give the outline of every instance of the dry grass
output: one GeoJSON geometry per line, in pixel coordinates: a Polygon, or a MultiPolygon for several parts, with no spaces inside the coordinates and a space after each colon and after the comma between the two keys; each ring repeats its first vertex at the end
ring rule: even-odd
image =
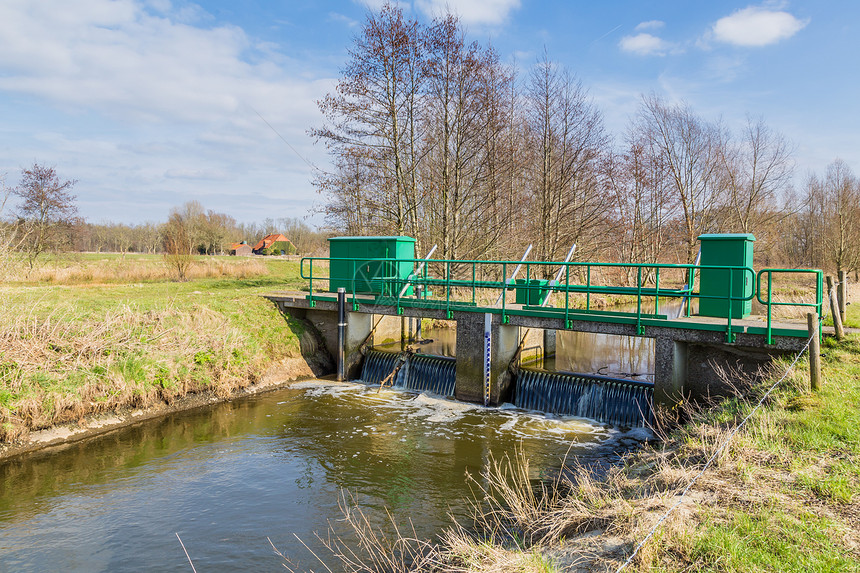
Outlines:
{"type": "MultiPolygon", "coordinates": [[[[173,280],[175,271],[162,261],[151,257],[137,257],[129,255],[122,258],[65,262],[61,264],[47,264],[37,268],[25,278],[29,281],[56,284],[104,283],[130,283],[173,280]]],[[[268,269],[263,261],[245,258],[230,259],[205,257],[194,260],[187,271],[186,278],[190,280],[205,278],[250,278],[268,274],[268,269]]]]}
{"type": "Polygon", "coordinates": [[[95,317],[83,318],[66,311],[56,311],[46,316],[18,313],[16,309],[0,307],[0,348],[4,349],[0,363],[0,440],[8,441],[24,437],[28,431],[81,419],[85,415],[101,413],[123,407],[147,407],[159,402],[169,403],[190,392],[205,390],[224,396],[253,382],[254,358],[235,350],[243,347],[241,332],[229,324],[223,316],[203,307],[181,311],[170,307],[157,311],[144,311],[125,305],[95,317]]]}
{"type": "MultiPolygon", "coordinates": [[[[343,517],[342,521],[350,531],[351,535],[347,539],[330,527],[328,537],[317,537],[338,564],[338,570],[348,573],[396,573],[412,571],[436,571],[440,561],[439,547],[430,541],[418,539],[410,521],[410,531],[403,532],[389,513],[387,517],[392,531],[371,522],[353,497],[344,492],[339,500],[339,506],[343,517]]],[[[326,571],[332,571],[324,559],[314,554],[326,571]]],[[[285,567],[290,571],[297,571],[288,564],[289,560],[285,558],[285,567]]]]}
{"type": "MultiPolygon", "coordinates": [[[[838,426],[824,431],[815,412],[832,398],[810,398],[803,364],[790,369],[780,387],[723,448],[738,423],[748,415],[776,374],[782,375],[785,366],[742,380],[733,371],[725,373],[742,392],[721,404],[685,404],[662,420],[662,425],[654,429],[664,437],[655,448],[645,447],[602,474],[573,464],[549,482],[534,480],[525,453],[492,461],[480,476],[466,478],[473,483],[472,522],[450,526],[433,545],[410,536],[399,541],[378,542],[367,520],[348,519],[358,537],[370,539],[361,546],[383,555],[406,544],[421,548],[419,559],[397,561],[397,567],[373,568],[385,558],[378,556],[349,571],[422,571],[445,572],[488,571],[615,571],[629,556],[635,544],[659,524],[654,537],[643,546],[627,570],[634,571],[712,571],[777,570],[783,561],[787,570],[845,570],[853,555],[860,559],[860,500],[849,490],[854,478],[841,479],[839,471],[857,471],[845,460],[857,459],[842,443],[857,443],[838,426]],[[790,469],[807,454],[784,449],[787,439],[806,440],[813,447],[836,451],[838,457],[804,466],[805,474],[813,477],[811,486],[790,469]],[[679,506],[677,497],[696,476],[697,481],[679,506]],[[811,425],[804,435],[793,416],[811,425]],[[703,472],[706,461],[714,457],[711,466],[703,472]]],[[[856,369],[856,354],[842,354],[835,362],[856,369]]],[[[331,552],[337,563],[345,552],[331,552]]]]}

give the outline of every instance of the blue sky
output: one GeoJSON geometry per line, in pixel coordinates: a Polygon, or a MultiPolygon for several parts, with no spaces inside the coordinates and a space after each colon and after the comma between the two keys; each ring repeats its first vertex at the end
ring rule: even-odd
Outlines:
{"type": "MultiPolygon", "coordinates": [[[[54,166],[63,178],[76,179],[80,213],[92,222],[110,221],[131,223],[165,220],[170,208],[192,199],[246,222],[283,217],[302,217],[315,224],[323,220],[313,209],[323,201],[312,187],[309,163],[326,168],[326,152],[307,135],[307,130],[322,124],[315,102],[332,90],[368,8],[380,3],[354,0],[210,1],[128,0],[2,0],[0,13],[0,170],[9,186],[18,184],[21,168],[36,162],[54,166]],[[285,144],[260,115],[290,144],[285,144]]],[[[703,117],[739,127],[749,115],[760,117],[794,143],[798,183],[839,156],[860,175],[860,32],[860,1],[812,0],[756,3],[745,2],[525,0],[416,0],[400,3],[407,12],[425,19],[449,7],[459,14],[472,40],[491,41],[506,61],[516,61],[523,76],[547,48],[550,57],[576,73],[604,115],[608,130],[620,138],[643,93],[655,92],[672,101],[686,101],[703,117]]]]}

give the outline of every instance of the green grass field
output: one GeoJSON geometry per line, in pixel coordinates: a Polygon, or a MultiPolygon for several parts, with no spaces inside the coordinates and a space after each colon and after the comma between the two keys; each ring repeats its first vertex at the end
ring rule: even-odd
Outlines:
{"type": "Polygon", "coordinates": [[[273,362],[299,354],[298,337],[302,326],[283,317],[271,303],[258,295],[274,290],[299,288],[298,262],[274,259],[238,259],[234,257],[201,257],[194,263],[200,277],[184,282],[171,281],[169,270],[160,256],[88,254],[47,261],[29,277],[0,285],[0,342],[5,350],[0,356],[0,439],[22,438],[28,431],[123,407],[146,407],[158,401],[170,402],[190,392],[211,391],[223,396],[256,380],[273,362]]]}

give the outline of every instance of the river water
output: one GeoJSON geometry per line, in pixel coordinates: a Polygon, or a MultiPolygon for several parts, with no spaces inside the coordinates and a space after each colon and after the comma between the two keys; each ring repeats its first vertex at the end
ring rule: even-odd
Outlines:
{"type": "Polygon", "coordinates": [[[329,522],[343,532],[337,500],[346,491],[374,522],[385,523],[386,508],[401,527],[411,518],[419,536],[431,538],[454,517],[465,521],[469,491],[465,473],[480,474],[493,456],[499,458],[521,447],[529,456],[535,479],[559,470],[568,451],[585,462],[613,460],[638,437],[582,420],[557,418],[508,408],[489,409],[428,396],[322,381],[306,381],[282,390],[144,422],[102,436],[0,463],[0,571],[191,571],[176,534],[180,536],[198,571],[283,571],[282,560],[270,547],[267,536],[298,570],[322,569],[297,537],[321,557],[327,553],[315,534],[325,535],[329,522]]]}
{"type": "MultiPolygon", "coordinates": [[[[551,416],[510,407],[487,408],[426,395],[315,380],[296,383],[289,388],[148,421],[87,440],[0,463],[0,573],[56,571],[100,572],[191,570],[177,533],[198,571],[284,571],[282,558],[274,553],[268,539],[289,558],[294,570],[326,570],[311,554],[328,555],[317,535],[326,536],[330,524],[349,540],[338,501],[348,495],[376,525],[388,529],[387,511],[401,528],[413,524],[419,537],[432,538],[455,519],[467,524],[471,492],[465,473],[478,477],[492,459],[514,454],[518,447],[529,457],[534,479],[552,475],[567,461],[609,464],[647,435],[641,430],[625,433],[586,420],[551,416]]],[[[545,368],[653,380],[653,340],[572,332],[558,332],[556,356],[542,364],[545,368]]],[[[423,353],[454,356],[456,334],[452,329],[426,329],[423,353]]],[[[336,571],[334,559],[325,560],[336,571]]]]}

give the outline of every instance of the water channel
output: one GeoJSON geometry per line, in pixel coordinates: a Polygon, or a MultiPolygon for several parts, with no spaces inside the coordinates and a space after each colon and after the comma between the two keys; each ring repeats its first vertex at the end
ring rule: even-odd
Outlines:
{"type": "MultiPolygon", "coordinates": [[[[268,538],[290,559],[294,570],[323,569],[308,550],[326,556],[326,550],[315,534],[325,536],[330,524],[349,538],[340,520],[339,500],[346,491],[375,523],[386,526],[386,510],[401,527],[411,519],[418,535],[430,539],[455,518],[466,523],[470,490],[464,475],[478,476],[491,460],[521,449],[528,455],[535,479],[558,472],[567,456],[585,463],[610,463],[647,433],[637,430],[626,433],[586,420],[519,410],[510,406],[486,408],[430,396],[364,386],[311,380],[277,391],[148,421],[80,442],[0,462],[0,572],[82,571],[99,572],[191,570],[176,534],[180,536],[198,571],[283,571],[283,560],[272,551],[268,538]]],[[[653,349],[648,340],[575,333],[559,333],[557,361],[545,366],[580,372],[635,373],[647,381],[653,374],[653,349]]],[[[424,332],[431,341],[421,352],[453,355],[454,332],[438,329],[424,332]]]]}
{"type": "Polygon", "coordinates": [[[559,418],[507,408],[489,409],[428,396],[371,388],[358,384],[305,381],[287,389],[140,423],[99,437],[0,463],[0,571],[166,571],[191,570],[175,534],[180,536],[198,571],[283,571],[282,561],[271,549],[267,537],[290,558],[295,569],[321,568],[295,536],[321,555],[326,553],[314,533],[325,535],[329,521],[339,527],[338,498],[346,490],[374,521],[384,524],[386,507],[401,526],[411,517],[420,536],[431,538],[454,517],[465,519],[469,490],[464,473],[479,474],[492,456],[500,457],[520,446],[529,455],[536,479],[559,468],[567,451],[583,460],[612,460],[638,437],[581,420],[559,418]]]}

